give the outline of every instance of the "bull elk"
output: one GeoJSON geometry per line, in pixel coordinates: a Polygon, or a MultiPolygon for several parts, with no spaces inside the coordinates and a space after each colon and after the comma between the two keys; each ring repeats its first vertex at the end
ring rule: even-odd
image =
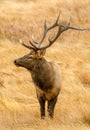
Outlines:
{"type": "Polygon", "coordinates": [[[59,14],[56,20],[52,25],[48,26],[47,27],[46,20],[44,20],[44,29],[43,34],[39,42],[38,43],[35,39],[34,41],[34,37],[32,37],[32,41],[34,42],[29,41],[30,45],[25,44],[23,41],[21,41],[22,45],[27,48],[31,50],[30,53],[20,58],[15,60],[14,63],[16,66],[20,66],[25,68],[31,72],[31,76],[33,81],[36,86],[36,92],[37,96],[40,106],[41,118],[44,118],[45,116],[45,103],[47,100],[48,104],[48,112],[50,117],[53,118],[54,114],[54,111],[55,105],[57,101],[58,96],[61,89],[61,74],[59,66],[54,62],[48,62],[44,57],[47,48],[48,48],[53,44],[64,31],[71,29],[78,30],[82,30],[80,31],[86,30],[85,28],[81,28],[75,27],[70,26],[70,17],[68,21],[68,22],[65,26],[60,23],[59,20],[60,14],[59,14]],[[44,46],[41,46],[42,42],[43,42],[45,37],[46,37],[47,32],[54,28],[57,27],[58,29],[57,33],[56,34],[53,38],[48,38],[48,44],[44,46]]]}

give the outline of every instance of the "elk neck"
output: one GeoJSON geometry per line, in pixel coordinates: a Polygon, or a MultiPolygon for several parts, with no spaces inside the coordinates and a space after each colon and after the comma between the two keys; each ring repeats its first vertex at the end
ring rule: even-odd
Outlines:
{"type": "Polygon", "coordinates": [[[51,89],[52,85],[53,87],[54,79],[54,75],[53,77],[54,73],[52,67],[52,65],[44,58],[40,58],[42,59],[37,59],[35,64],[33,68],[30,72],[31,72],[31,75],[33,80],[36,85],[37,86],[41,89],[45,91],[49,91],[47,90],[51,89]]]}

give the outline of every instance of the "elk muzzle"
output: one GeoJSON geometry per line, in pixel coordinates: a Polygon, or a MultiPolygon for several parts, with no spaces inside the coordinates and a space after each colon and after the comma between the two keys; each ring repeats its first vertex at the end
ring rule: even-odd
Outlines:
{"type": "Polygon", "coordinates": [[[18,60],[14,60],[14,64],[18,67],[22,66],[18,63],[18,60]]]}

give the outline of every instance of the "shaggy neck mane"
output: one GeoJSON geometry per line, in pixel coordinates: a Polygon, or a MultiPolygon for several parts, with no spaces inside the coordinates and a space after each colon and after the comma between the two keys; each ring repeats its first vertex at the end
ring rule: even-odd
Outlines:
{"type": "Polygon", "coordinates": [[[36,63],[33,68],[31,72],[31,75],[33,80],[36,85],[37,86],[41,89],[45,91],[49,91],[47,90],[51,89],[51,87],[52,87],[54,82],[54,78],[53,74],[54,74],[52,67],[52,65],[43,58],[39,59],[37,59],[36,63]]]}

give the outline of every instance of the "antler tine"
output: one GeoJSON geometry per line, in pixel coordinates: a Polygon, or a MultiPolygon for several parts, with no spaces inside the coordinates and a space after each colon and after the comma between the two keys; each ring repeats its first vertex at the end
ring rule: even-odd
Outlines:
{"type": "Polygon", "coordinates": [[[32,46],[30,46],[26,45],[21,39],[19,40],[20,44],[21,44],[25,47],[29,49],[36,49],[32,46]]]}
{"type": "Polygon", "coordinates": [[[86,28],[82,28],[74,27],[70,26],[70,23],[71,17],[70,15],[68,22],[66,26],[62,26],[62,27],[66,27],[62,30],[65,31],[69,29],[79,30],[82,31],[86,30],[90,30],[90,29],[86,28]]]}
{"type": "Polygon", "coordinates": [[[37,51],[38,47],[34,45],[31,41],[29,41],[30,45],[34,48],[35,51],[36,49],[37,51]]]}
{"type": "Polygon", "coordinates": [[[70,26],[68,29],[81,30],[79,31],[90,30],[90,28],[82,28],[74,27],[70,26]]]}
{"type": "MultiPolygon", "coordinates": [[[[46,19],[44,17],[44,29],[42,37],[39,42],[38,42],[34,40],[34,36],[32,36],[32,39],[35,44],[39,44],[38,45],[39,48],[44,39],[46,35],[47,31],[46,19]]],[[[33,44],[32,43],[32,45],[33,45],[33,44]]]]}
{"type": "Polygon", "coordinates": [[[32,34],[32,41],[36,44],[38,43],[34,40],[34,36],[32,34]]]}
{"type": "Polygon", "coordinates": [[[58,21],[59,22],[60,15],[60,11],[59,14],[55,22],[56,23],[53,23],[50,27],[49,25],[48,30],[50,30],[59,25],[58,21]]]}
{"type": "Polygon", "coordinates": [[[67,26],[70,26],[71,17],[70,15],[68,21],[67,26]]]}
{"type": "Polygon", "coordinates": [[[46,22],[46,18],[44,18],[44,29],[42,37],[39,42],[38,45],[39,48],[44,39],[46,35],[48,30],[46,22]]]}

